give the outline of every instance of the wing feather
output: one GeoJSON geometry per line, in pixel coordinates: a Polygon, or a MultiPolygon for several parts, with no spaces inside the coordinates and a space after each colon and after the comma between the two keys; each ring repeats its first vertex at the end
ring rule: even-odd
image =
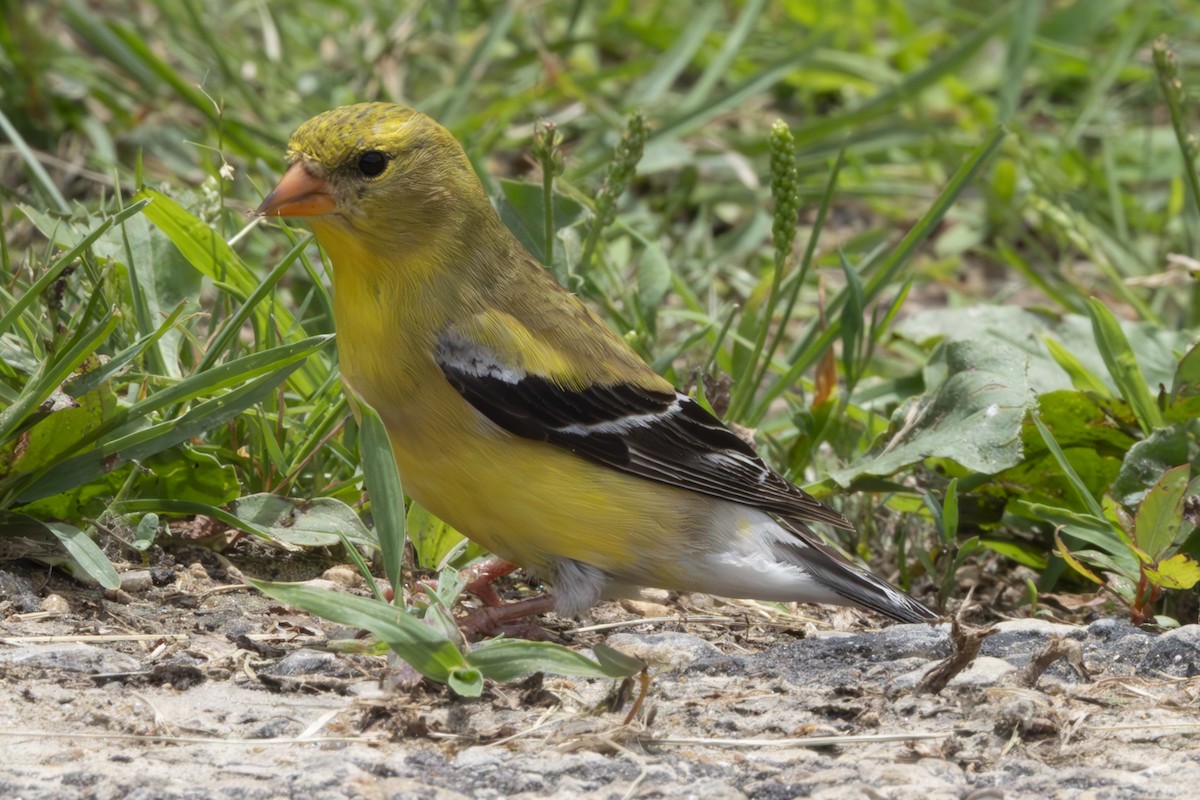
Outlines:
{"type": "Polygon", "coordinates": [[[647,479],[753,507],[796,521],[820,521],[844,528],[851,527],[844,518],[786,480],[759,458],[753,449],[694,400],[678,392],[647,388],[628,383],[587,386],[581,389],[567,388],[544,376],[531,374],[504,362],[487,347],[449,331],[440,337],[435,358],[447,380],[474,408],[497,425],[515,435],[548,442],[589,460],[647,479]]]}

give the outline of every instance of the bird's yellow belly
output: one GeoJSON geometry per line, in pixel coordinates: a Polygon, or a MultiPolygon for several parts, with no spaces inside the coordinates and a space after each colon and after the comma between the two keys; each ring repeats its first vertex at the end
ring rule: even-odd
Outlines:
{"type": "Polygon", "coordinates": [[[553,573],[557,559],[572,559],[634,582],[662,580],[660,573],[683,557],[688,541],[695,545],[693,518],[704,504],[692,493],[653,483],[585,460],[553,445],[513,436],[488,421],[466,403],[447,383],[434,390],[419,393],[421,408],[407,408],[395,402],[385,416],[404,489],[409,496],[456,529],[495,554],[526,567],[553,573]],[[469,435],[444,436],[445,430],[471,431],[469,435]]]}

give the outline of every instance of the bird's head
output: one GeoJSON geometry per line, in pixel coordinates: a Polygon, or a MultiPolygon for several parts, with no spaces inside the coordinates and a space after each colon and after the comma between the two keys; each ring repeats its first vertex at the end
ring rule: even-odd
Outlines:
{"type": "Polygon", "coordinates": [[[461,146],[448,131],[426,115],[397,104],[365,103],[332,109],[303,123],[293,134],[288,145],[289,168],[257,210],[259,215],[306,218],[327,248],[337,240],[348,238],[380,248],[380,252],[418,249],[435,240],[451,226],[462,228],[481,213],[492,214],[490,203],[461,146]]]}

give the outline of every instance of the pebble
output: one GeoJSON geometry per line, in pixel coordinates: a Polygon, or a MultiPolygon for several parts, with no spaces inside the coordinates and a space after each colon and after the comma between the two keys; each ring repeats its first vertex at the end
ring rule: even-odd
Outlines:
{"type": "Polygon", "coordinates": [[[43,598],[40,603],[40,607],[43,612],[59,614],[65,614],[70,612],[70,605],[67,599],[61,595],[52,593],[43,598]]]}
{"type": "Polygon", "coordinates": [[[626,598],[619,601],[622,608],[627,611],[638,615],[644,618],[667,617],[676,617],[677,611],[670,607],[659,603],[630,599],[626,598]]]}
{"type": "Polygon", "coordinates": [[[140,569],[138,570],[132,570],[121,573],[120,578],[120,589],[131,594],[137,594],[148,590],[154,585],[152,576],[149,569],[140,569]]]}
{"type": "Polygon", "coordinates": [[[362,673],[336,653],[305,649],[299,649],[287,655],[265,673],[282,677],[291,677],[317,675],[344,678],[359,677],[362,673]]]}
{"type": "Polygon", "coordinates": [[[340,587],[349,588],[358,588],[364,586],[365,582],[361,573],[356,569],[348,565],[336,565],[324,571],[321,577],[325,580],[340,587]]]}
{"type": "Polygon", "coordinates": [[[1018,668],[1014,665],[1002,659],[988,656],[978,656],[965,670],[950,680],[949,687],[973,687],[982,688],[999,685],[1010,675],[1016,672],[1018,668]]]}

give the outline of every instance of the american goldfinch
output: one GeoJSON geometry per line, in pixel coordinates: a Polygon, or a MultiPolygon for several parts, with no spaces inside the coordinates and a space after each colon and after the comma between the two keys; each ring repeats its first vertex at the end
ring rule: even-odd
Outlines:
{"type": "Polygon", "coordinates": [[[335,323],[343,384],[378,410],[389,432],[404,489],[412,499],[493,553],[540,575],[553,585],[553,608],[571,617],[627,587],[656,587],[744,598],[827,603],[867,608],[904,622],[931,622],[937,615],[896,588],[851,564],[807,526],[813,520],[849,529],[845,519],[784,479],[720,421],[653,371],[627,344],[533,259],[498,217],[462,148],[449,132],[429,117],[399,104],[369,103],[337,108],[302,123],[288,142],[288,169],[256,213],[307,219],[332,263],[335,323]]]}

